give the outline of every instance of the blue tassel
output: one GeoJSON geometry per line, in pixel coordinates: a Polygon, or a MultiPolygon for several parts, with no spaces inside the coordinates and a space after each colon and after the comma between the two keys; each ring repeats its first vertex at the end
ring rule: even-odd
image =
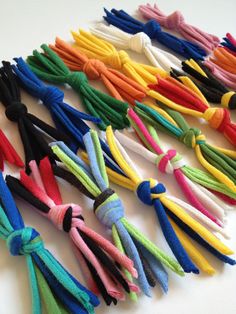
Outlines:
{"type": "Polygon", "coordinates": [[[66,134],[70,135],[77,147],[75,148],[83,147],[83,134],[80,129],[81,128],[84,132],[88,132],[89,128],[81,119],[96,123],[100,123],[100,119],[84,113],[77,110],[67,104],[63,102],[64,98],[64,93],[59,89],[55,87],[45,85],[41,80],[37,78],[35,74],[29,68],[22,58],[14,58],[18,66],[12,66],[21,83],[26,90],[28,92],[33,96],[41,100],[50,112],[54,121],[58,128],[65,130],[66,134]]]}
{"type": "MultiPolygon", "coordinates": [[[[41,81],[31,70],[29,66],[24,61],[22,58],[15,58],[17,66],[12,66],[22,86],[25,90],[33,96],[41,100],[46,107],[50,112],[52,118],[57,129],[63,132],[69,136],[71,140],[70,147],[71,150],[76,153],[79,148],[85,149],[84,145],[83,136],[91,129],[83,120],[89,121],[95,123],[100,123],[100,119],[79,111],[78,110],[63,102],[64,98],[64,93],[56,87],[48,86],[41,81]]],[[[101,141],[102,148],[109,158],[105,158],[108,166],[122,175],[122,171],[112,163],[109,159],[113,159],[109,148],[105,142],[101,141]]]]}
{"type": "Polygon", "coordinates": [[[140,243],[139,243],[133,239],[133,240],[138,248],[142,253],[144,257],[148,263],[153,273],[153,274],[160,285],[164,293],[167,293],[168,291],[168,274],[162,264],[152,256],[148,250],[140,243]]]}
{"type": "Polygon", "coordinates": [[[118,10],[112,9],[110,13],[108,10],[104,9],[106,16],[103,16],[107,23],[113,25],[127,33],[134,34],[141,32],[145,33],[152,39],[154,39],[175,52],[179,54],[187,59],[192,58],[198,60],[203,60],[203,57],[206,56],[206,52],[201,48],[195,44],[192,43],[186,40],[181,39],[174,36],[168,33],[162,31],[159,23],[155,20],[151,20],[147,23],[143,23],[135,19],[122,10],[118,10]]]}

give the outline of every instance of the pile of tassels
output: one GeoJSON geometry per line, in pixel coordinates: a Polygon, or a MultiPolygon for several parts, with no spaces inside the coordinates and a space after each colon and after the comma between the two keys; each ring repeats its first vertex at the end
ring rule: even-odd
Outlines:
{"type": "MultiPolygon", "coordinates": [[[[41,44],[41,51],[36,50],[25,60],[18,56],[11,62],[3,60],[0,70],[0,100],[10,124],[17,125],[24,152],[24,163],[4,134],[0,129],[0,170],[4,171],[4,164],[21,169],[17,176],[0,174],[0,237],[5,240],[11,256],[25,256],[28,271],[32,298],[32,313],[68,313],[93,314],[101,296],[107,305],[115,304],[128,298],[136,302],[140,293],[151,296],[151,289],[158,286],[167,294],[169,271],[183,277],[186,273],[214,275],[217,270],[204,255],[206,251],[223,263],[235,265],[236,261],[230,256],[234,253],[222,240],[230,238],[225,225],[225,216],[228,209],[236,205],[236,124],[232,121],[230,111],[236,108],[236,40],[229,32],[222,41],[217,37],[187,23],[179,10],[167,16],[155,5],[148,4],[139,6],[138,11],[147,22],[143,23],[122,10],[105,10],[104,20],[109,24],[98,24],[88,32],[84,30],[71,31],[75,43],[71,45],[57,37],[54,44],[41,44]],[[52,222],[54,226],[68,235],[72,244],[72,249],[77,260],[88,289],[69,273],[45,247],[40,234],[32,227],[26,226],[13,197],[19,197],[52,222]],[[172,253],[168,255],[136,227],[126,216],[125,206],[110,182],[135,193],[140,202],[154,209],[162,233],[172,253]],[[64,203],[59,189],[61,180],[74,186],[78,192],[92,200],[92,209],[99,222],[108,232],[106,238],[94,231],[84,217],[85,210],[73,202],[64,203]],[[188,124],[188,116],[205,119],[211,127],[222,133],[232,145],[232,149],[212,145],[201,130],[188,124]],[[165,150],[160,139],[162,131],[193,150],[199,163],[204,170],[192,167],[172,146],[165,150]],[[40,101],[36,106],[44,105],[51,115],[53,127],[29,112],[28,104],[22,101],[21,88],[40,101]],[[130,150],[156,166],[157,173],[153,173],[153,178],[144,178],[126,150],[130,150]],[[157,180],[158,172],[174,176],[182,195],[182,199],[169,194],[165,185],[157,180]],[[80,111],[64,101],[64,95],[59,85],[68,86],[78,95],[78,101],[87,113],[80,111]],[[152,65],[139,63],[128,56],[127,49],[145,55],[152,65]],[[105,88],[105,93],[91,86],[89,81],[98,80],[105,88]],[[154,41],[163,44],[169,51],[155,47],[154,41]],[[91,122],[100,129],[99,133],[91,128],[91,122]],[[174,30],[179,37],[171,35],[167,30],[174,30]]],[[[153,221],[153,228],[159,227],[153,221]]]]}

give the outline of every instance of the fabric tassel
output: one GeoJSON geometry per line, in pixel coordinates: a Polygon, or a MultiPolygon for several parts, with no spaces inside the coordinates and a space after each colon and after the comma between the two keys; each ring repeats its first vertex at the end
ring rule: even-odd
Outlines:
{"type": "Polygon", "coordinates": [[[95,117],[86,114],[77,110],[64,102],[64,93],[60,89],[45,84],[31,71],[29,67],[22,58],[16,58],[16,67],[14,64],[13,69],[19,80],[24,89],[33,96],[41,100],[46,107],[49,111],[51,115],[56,127],[61,130],[71,138],[73,143],[74,150],[77,151],[79,147],[83,146],[83,135],[80,131],[80,129],[84,130],[87,132],[89,128],[83,121],[83,120],[92,122],[98,124],[101,120],[95,117]]]}
{"type": "Polygon", "coordinates": [[[33,56],[28,57],[27,61],[34,73],[42,79],[51,83],[58,84],[68,84],[78,93],[82,100],[82,102],[88,112],[92,114],[95,117],[101,119],[101,122],[97,124],[99,128],[104,129],[110,124],[115,128],[122,129],[128,126],[128,120],[125,118],[123,113],[128,109],[128,104],[107,95],[89,85],[87,77],[83,72],[71,72],[69,69],[55,52],[46,45],[44,43],[41,47],[45,53],[40,53],[36,50],[33,51],[33,56]]]}
{"type": "MultiPolygon", "coordinates": [[[[134,110],[143,121],[150,124],[155,128],[177,139],[188,147],[194,149],[197,158],[202,165],[212,176],[205,174],[204,176],[203,173],[194,175],[196,181],[207,188],[221,192],[235,199],[236,183],[235,179],[236,175],[236,165],[235,156],[230,157],[231,152],[211,145],[206,142],[206,139],[199,129],[195,128],[190,128],[183,116],[177,112],[163,106],[161,106],[163,111],[167,112],[167,116],[166,118],[158,111],[143,104],[137,102],[134,110]],[[211,177],[213,176],[220,182],[218,182],[211,177]],[[168,120],[168,117],[172,118],[172,121],[168,120]],[[202,177],[203,181],[198,182],[202,177]],[[208,185],[209,181],[213,184],[208,185]]],[[[188,171],[189,175],[192,176],[194,172],[188,171]]]]}
{"type": "MultiPolygon", "coordinates": [[[[98,37],[105,40],[120,49],[128,49],[132,51],[136,52],[140,54],[144,53],[150,63],[155,67],[162,69],[167,72],[170,72],[172,68],[177,70],[181,70],[181,60],[172,54],[157,47],[152,45],[151,39],[144,32],[140,32],[133,35],[125,32],[116,27],[112,25],[106,25],[99,23],[94,28],[90,28],[91,33],[98,37]]],[[[75,41],[76,39],[76,33],[73,32],[75,41]]],[[[78,37],[78,42],[80,39],[78,37]]]]}
{"type": "Polygon", "coordinates": [[[21,138],[24,147],[25,157],[25,164],[28,171],[28,163],[32,160],[36,160],[37,162],[45,156],[49,156],[53,161],[55,157],[48,145],[48,137],[55,140],[62,140],[66,142],[70,142],[67,136],[61,132],[55,129],[41,120],[37,117],[29,113],[26,106],[21,102],[21,96],[18,82],[14,74],[10,63],[3,61],[3,66],[0,71],[0,98],[2,102],[6,109],[5,112],[6,117],[11,121],[17,123],[21,138]]]}
{"type": "Polygon", "coordinates": [[[7,161],[9,164],[14,165],[17,167],[24,167],[24,164],[22,160],[10,142],[2,130],[0,128],[0,170],[3,171],[4,169],[4,161],[7,161]]]}
{"type": "MultiPolygon", "coordinates": [[[[199,61],[195,61],[193,59],[182,62],[182,68],[184,72],[188,73],[193,81],[209,102],[214,103],[218,103],[227,108],[231,109],[236,109],[236,93],[228,89],[214,77],[205,65],[199,61]]],[[[173,72],[177,74],[177,76],[183,76],[182,74],[178,75],[173,69],[173,72]]]]}
{"type": "MultiPolygon", "coordinates": [[[[81,190],[86,195],[95,200],[94,205],[94,212],[101,223],[112,231],[113,240],[118,249],[125,253],[128,257],[132,259],[138,272],[138,282],[142,290],[146,295],[150,295],[150,286],[141,257],[145,254],[141,247],[141,253],[139,256],[140,245],[144,247],[147,252],[153,257],[151,266],[146,258],[145,259],[153,271],[154,276],[164,271],[157,262],[158,261],[178,274],[183,275],[182,267],[174,260],[161,251],[124,217],[124,208],[117,194],[110,188],[100,144],[99,139],[96,132],[92,130],[84,136],[84,140],[89,161],[89,165],[85,164],[84,161],[74,154],[61,142],[51,144],[53,151],[77,179],[72,179],[71,183],[81,190]],[[137,248],[135,242],[139,243],[137,248]]],[[[159,276],[158,279],[163,281],[162,286],[167,286],[167,276],[159,276]]],[[[68,180],[68,175],[64,172],[59,170],[58,175],[68,180]]]]}
{"type": "Polygon", "coordinates": [[[174,36],[168,33],[162,31],[160,24],[155,20],[151,20],[145,24],[128,15],[125,11],[113,9],[109,12],[108,10],[104,9],[106,15],[104,18],[108,24],[111,24],[119,28],[128,33],[135,34],[141,32],[146,33],[150,38],[155,40],[187,59],[189,58],[193,58],[198,60],[202,60],[206,53],[202,48],[197,45],[186,40],[181,39],[174,36]]]}
{"type": "MultiPolygon", "coordinates": [[[[110,178],[117,184],[135,191],[138,198],[145,204],[150,206],[154,206],[157,215],[164,235],[169,245],[185,272],[193,272],[198,273],[198,268],[196,268],[190,258],[193,253],[193,247],[191,242],[186,242],[186,237],[184,240],[184,244],[181,243],[182,235],[180,232],[178,236],[168,217],[170,211],[172,214],[171,218],[176,217],[192,230],[201,240],[206,242],[209,247],[209,251],[222,260],[223,260],[230,264],[235,264],[235,260],[229,259],[229,261],[227,255],[234,253],[227,247],[205,227],[198,222],[185,212],[185,207],[181,207],[177,198],[170,197],[166,194],[166,190],[163,184],[159,183],[153,179],[143,180],[128,155],[119,142],[114,136],[111,127],[108,127],[106,133],[108,144],[113,155],[119,165],[127,176],[126,180],[119,175],[111,173],[110,178]]],[[[209,268],[212,268],[203,256],[195,248],[194,252],[198,252],[199,258],[195,259],[195,262],[198,267],[204,271],[208,272],[209,268]],[[203,264],[206,266],[202,268],[203,264]]],[[[181,228],[180,224],[177,225],[181,228]]],[[[181,229],[185,232],[184,228],[181,229]]]]}
{"type": "MultiPolygon", "coordinates": [[[[145,96],[145,90],[138,84],[121,73],[115,70],[107,68],[105,64],[99,60],[95,59],[90,59],[83,53],[78,49],[70,45],[57,37],[55,41],[55,45],[48,45],[52,50],[57,53],[60,58],[61,58],[71,71],[82,71],[85,73],[89,80],[100,80],[104,85],[107,89],[111,96],[121,101],[125,100],[132,103],[136,100],[142,100],[145,96]]],[[[76,33],[73,34],[76,36],[76,33]]]]}
{"type": "Polygon", "coordinates": [[[196,27],[186,23],[182,14],[180,11],[174,11],[171,15],[166,15],[160,10],[156,4],[153,5],[148,4],[139,6],[139,11],[144,18],[150,20],[154,19],[156,21],[162,26],[170,30],[178,32],[179,34],[187,40],[200,47],[209,55],[220,43],[220,39],[216,36],[205,32],[196,27]]]}
{"type": "MultiPolygon", "coordinates": [[[[35,161],[31,161],[29,165],[32,173],[32,177],[28,176],[24,171],[20,172],[20,180],[8,175],[6,179],[8,186],[13,193],[21,197],[26,201],[37,208],[41,214],[48,218],[58,229],[66,232],[70,237],[76,251],[84,257],[84,263],[88,262],[94,269],[106,292],[100,291],[101,295],[105,293],[108,306],[113,299],[120,300],[124,300],[124,291],[129,292],[131,288],[133,292],[138,292],[138,287],[128,282],[120,271],[116,264],[129,271],[132,276],[137,277],[137,273],[133,266],[133,262],[129,259],[107,240],[86,226],[82,214],[82,209],[79,205],[73,204],[63,204],[58,186],[55,179],[49,159],[46,156],[40,163],[38,167],[35,161]]],[[[92,275],[95,284],[98,279],[92,275]]],[[[94,291],[94,285],[88,287],[94,291]]],[[[86,283],[90,284],[91,280],[86,283]]],[[[99,289],[99,285],[98,287],[95,290],[99,289]]]]}
{"type": "Polygon", "coordinates": [[[25,226],[21,215],[15,204],[11,194],[7,186],[4,181],[2,174],[0,174],[0,223],[1,227],[0,236],[6,243],[11,255],[16,256],[25,255],[28,269],[32,298],[32,313],[37,314],[43,313],[42,302],[47,313],[78,313],[83,314],[90,313],[94,313],[94,306],[98,306],[99,302],[96,296],[80,284],[53,256],[44,246],[43,241],[40,235],[34,228],[25,226]]]}
{"type": "MultiPolygon", "coordinates": [[[[123,146],[137,153],[153,163],[157,166],[158,170],[164,173],[172,174],[175,178],[180,188],[190,204],[198,210],[195,218],[202,219],[201,221],[209,226],[209,228],[225,236],[224,230],[222,229],[224,217],[224,203],[216,198],[213,194],[205,190],[205,188],[199,189],[195,182],[202,176],[203,185],[206,181],[209,185],[210,180],[208,176],[203,172],[197,169],[188,166],[181,156],[175,151],[177,150],[170,149],[165,153],[158,142],[158,135],[154,128],[150,124],[145,125],[134,111],[130,108],[128,115],[132,126],[137,133],[139,137],[148,149],[120,132],[115,132],[116,137],[123,146]],[[190,185],[189,182],[190,178],[184,173],[191,173],[192,180],[190,185]]],[[[190,215],[193,213],[191,210],[190,215]]]]}
{"type": "MultiPolygon", "coordinates": [[[[48,86],[43,83],[31,70],[22,58],[16,58],[17,67],[14,64],[13,68],[21,85],[28,92],[33,96],[39,98],[48,109],[54,122],[57,129],[63,131],[70,139],[70,148],[76,153],[79,148],[84,149],[83,135],[88,132],[91,128],[83,121],[85,120],[90,121],[94,123],[99,123],[100,119],[86,114],[77,110],[64,102],[64,94],[61,90],[56,87],[48,86]]],[[[116,171],[120,171],[111,161],[112,157],[109,149],[105,143],[101,141],[102,148],[105,154],[105,158],[110,167],[116,171]]]]}

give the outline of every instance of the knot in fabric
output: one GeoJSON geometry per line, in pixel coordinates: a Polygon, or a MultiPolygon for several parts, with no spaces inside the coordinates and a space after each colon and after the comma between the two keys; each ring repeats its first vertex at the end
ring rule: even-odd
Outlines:
{"type": "Polygon", "coordinates": [[[30,227],[25,227],[25,228],[13,231],[13,232],[9,234],[6,240],[8,248],[12,256],[23,255],[30,255],[30,254],[38,251],[44,248],[43,242],[38,232],[34,229],[30,227]]]}
{"type": "Polygon", "coordinates": [[[193,148],[197,145],[199,145],[204,144],[206,139],[204,135],[202,133],[201,135],[201,130],[197,128],[190,128],[181,135],[179,139],[183,143],[189,148],[193,148]]]}
{"type": "Polygon", "coordinates": [[[88,83],[87,75],[82,72],[76,71],[78,72],[70,72],[65,78],[65,82],[70,85],[73,89],[77,89],[80,88],[81,85],[88,83]]]}
{"type": "Polygon", "coordinates": [[[12,102],[11,105],[10,105],[6,108],[5,113],[6,117],[11,121],[15,122],[19,121],[22,117],[23,116],[27,114],[27,108],[23,103],[19,102],[12,102]]]}
{"type": "Polygon", "coordinates": [[[50,219],[57,228],[66,232],[70,232],[71,228],[75,228],[78,227],[78,228],[83,224],[84,224],[83,218],[81,215],[82,211],[81,207],[75,204],[64,204],[62,205],[56,205],[50,208],[48,215],[50,219]]]}
{"type": "Polygon", "coordinates": [[[137,52],[138,53],[142,53],[144,50],[148,45],[152,45],[151,40],[148,36],[148,35],[143,32],[139,32],[141,33],[136,33],[135,35],[131,36],[131,37],[128,43],[129,43],[129,48],[133,51],[137,52]]]}
{"type": "Polygon", "coordinates": [[[106,71],[107,69],[104,63],[99,60],[95,59],[89,59],[88,61],[84,63],[83,67],[83,71],[87,76],[89,79],[94,80],[98,79],[100,78],[102,73],[106,71]]]}
{"type": "Polygon", "coordinates": [[[136,190],[136,193],[139,199],[145,204],[150,206],[153,205],[153,204],[156,199],[160,199],[165,195],[166,191],[166,190],[165,186],[161,183],[157,183],[157,181],[153,179],[148,179],[150,180],[145,180],[139,183],[136,190]]]}
{"type": "Polygon", "coordinates": [[[171,149],[164,153],[158,156],[156,160],[156,164],[158,168],[161,172],[166,173],[172,174],[174,171],[175,170],[180,168],[184,166],[185,164],[182,158],[178,154],[176,150],[171,149]]]}
{"type": "Polygon", "coordinates": [[[149,38],[150,36],[150,39],[156,39],[154,38],[158,36],[158,33],[161,33],[162,31],[160,26],[159,23],[154,20],[152,20],[148,21],[145,25],[144,23],[143,32],[148,35],[149,38]]]}
{"type": "Polygon", "coordinates": [[[119,50],[121,51],[118,51],[118,53],[120,61],[121,67],[125,64],[132,61],[129,56],[128,53],[123,50],[119,50]]]}
{"type": "Polygon", "coordinates": [[[111,229],[114,224],[118,223],[118,221],[124,217],[124,210],[123,205],[120,199],[116,193],[112,189],[108,188],[102,192],[95,200],[94,205],[94,211],[99,221],[104,225],[110,229],[111,229]]]}
{"type": "Polygon", "coordinates": [[[179,11],[175,11],[166,18],[165,23],[165,27],[169,29],[178,30],[180,27],[184,22],[184,18],[181,12],[179,11]]]}
{"type": "Polygon", "coordinates": [[[42,90],[41,99],[44,104],[49,107],[56,103],[62,103],[64,99],[64,94],[61,90],[56,87],[50,86],[48,86],[42,90]]]}
{"type": "Polygon", "coordinates": [[[105,63],[110,65],[113,68],[119,70],[121,70],[124,65],[128,62],[130,62],[132,61],[129,56],[124,50],[119,50],[121,51],[114,51],[105,58],[104,61],[105,63]]]}
{"type": "Polygon", "coordinates": [[[212,128],[216,129],[221,132],[224,132],[227,126],[231,123],[230,119],[230,115],[228,110],[224,108],[209,108],[204,112],[203,117],[203,118],[207,120],[209,124],[212,128]]]}

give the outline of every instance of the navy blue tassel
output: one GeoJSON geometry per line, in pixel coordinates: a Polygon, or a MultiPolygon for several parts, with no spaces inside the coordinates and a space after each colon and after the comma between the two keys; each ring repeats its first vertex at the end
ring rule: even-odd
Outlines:
{"type": "Polygon", "coordinates": [[[206,52],[201,48],[195,44],[192,43],[186,40],[181,39],[174,36],[168,33],[162,31],[160,24],[156,20],[151,20],[147,23],[143,23],[135,19],[122,10],[118,10],[112,9],[110,13],[108,10],[104,9],[106,15],[104,18],[108,24],[111,24],[124,31],[131,34],[135,34],[141,32],[145,33],[152,39],[154,39],[175,52],[181,55],[187,59],[192,58],[198,60],[203,60],[203,57],[206,56],[206,52]]]}

